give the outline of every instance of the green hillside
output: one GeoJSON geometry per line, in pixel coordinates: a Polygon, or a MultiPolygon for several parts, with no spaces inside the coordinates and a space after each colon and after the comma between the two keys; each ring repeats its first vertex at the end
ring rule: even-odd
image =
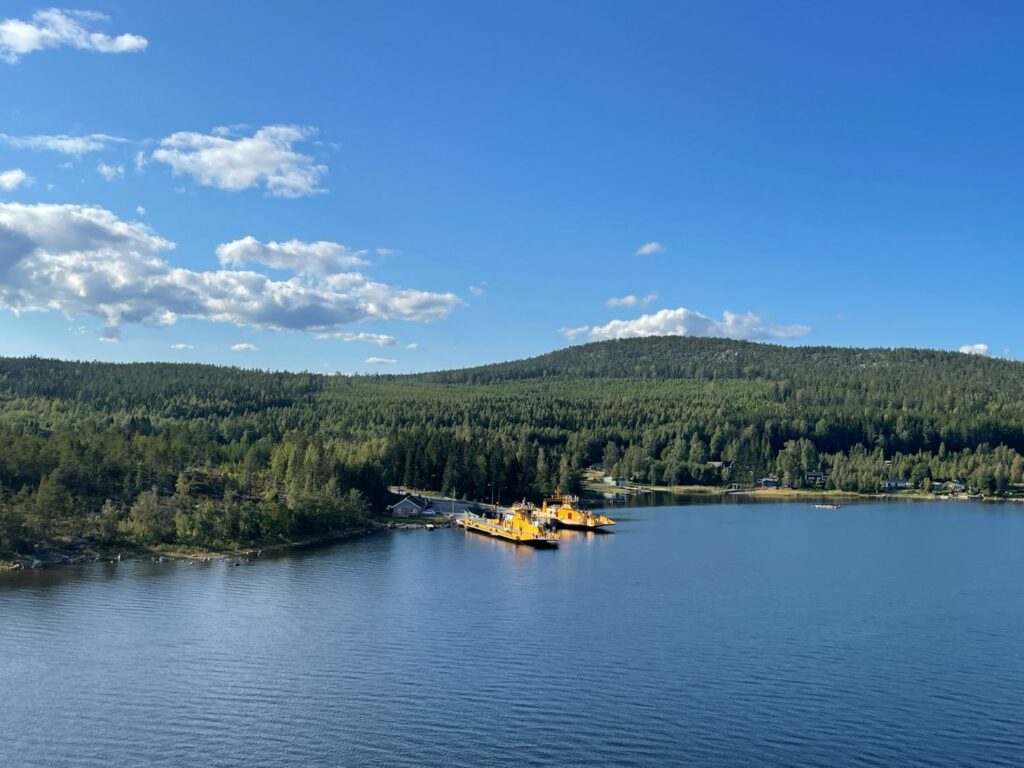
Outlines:
{"type": "Polygon", "coordinates": [[[266,372],[198,365],[77,363],[31,358],[0,361],[0,552],[27,551],[40,542],[161,543],[213,547],[324,534],[360,524],[365,513],[384,507],[389,483],[428,488],[477,498],[533,496],[579,486],[581,469],[602,460],[610,473],[657,484],[746,484],[772,472],[783,482],[800,487],[809,471],[825,471],[830,488],[874,493],[888,477],[904,477],[920,488],[934,480],[960,479],[986,494],[1006,494],[1021,482],[1024,447],[1024,363],[937,351],[787,347],[714,339],[668,337],[624,340],[575,346],[531,359],[462,370],[403,376],[352,377],[266,372]]]}

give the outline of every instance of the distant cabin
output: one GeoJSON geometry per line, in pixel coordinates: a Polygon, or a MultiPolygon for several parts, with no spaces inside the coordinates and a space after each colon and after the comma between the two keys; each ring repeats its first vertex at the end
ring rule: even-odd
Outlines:
{"type": "Polygon", "coordinates": [[[624,487],[628,484],[624,477],[603,476],[603,482],[605,485],[617,487],[624,487]]]}
{"type": "Polygon", "coordinates": [[[430,514],[429,510],[431,505],[429,501],[420,497],[411,495],[388,507],[390,514],[395,517],[406,517],[430,514]]]}
{"type": "Polygon", "coordinates": [[[945,483],[945,487],[950,491],[955,493],[962,492],[966,490],[966,485],[963,483],[955,480],[945,483]]]}
{"type": "Polygon", "coordinates": [[[902,490],[910,488],[910,484],[908,480],[900,478],[891,478],[882,483],[882,489],[886,491],[898,490],[902,490]]]}
{"type": "Polygon", "coordinates": [[[711,468],[721,469],[728,470],[732,468],[734,464],[734,460],[724,460],[720,461],[711,461],[707,462],[707,466],[711,468]]]}
{"type": "Polygon", "coordinates": [[[805,483],[812,485],[822,485],[827,482],[828,478],[823,472],[817,471],[808,471],[805,476],[805,483]]]}
{"type": "Polygon", "coordinates": [[[758,481],[761,488],[776,488],[779,486],[779,482],[777,478],[771,477],[762,478],[758,481]]]}
{"type": "Polygon", "coordinates": [[[590,465],[586,468],[591,471],[604,472],[604,466],[602,462],[596,462],[590,465]]]}

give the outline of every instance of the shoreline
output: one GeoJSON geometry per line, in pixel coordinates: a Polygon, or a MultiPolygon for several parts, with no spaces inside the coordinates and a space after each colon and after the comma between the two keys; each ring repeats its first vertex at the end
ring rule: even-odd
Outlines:
{"type": "MultiPolygon", "coordinates": [[[[429,523],[439,527],[451,527],[444,518],[395,518],[380,516],[370,520],[368,528],[328,534],[292,541],[274,541],[242,547],[209,550],[198,548],[164,546],[141,548],[111,546],[53,547],[32,555],[15,555],[13,559],[0,559],[0,573],[103,562],[110,563],[129,561],[184,562],[237,561],[257,559],[267,552],[277,552],[342,542],[383,532],[423,528],[429,523]]],[[[948,495],[926,494],[916,491],[871,494],[852,491],[782,488],[732,490],[716,486],[661,486],[633,485],[619,491],[625,495],[641,497],[646,494],[661,493],[676,496],[712,496],[717,497],[738,496],[785,500],[804,499],[811,501],[818,499],[935,501],[1024,504],[1024,497],[994,497],[970,498],[965,495],[948,495]]],[[[609,491],[585,486],[584,491],[598,496],[609,491]]]]}
{"type": "Polygon", "coordinates": [[[16,556],[14,560],[0,560],[0,573],[93,563],[113,563],[131,561],[181,562],[236,561],[257,559],[265,553],[336,543],[363,537],[387,530],[390,526],[373,521],[372,526],[364,529],[327,534],[294,541],[274,541],[261,545],[210,550],[195,548],[168,546],[140,548],[109,546],[73,548],[54,547],[42,553],[16,556]]]}
{"type": "Polygon", "coordinates": [[[1011,497],[987,496],[972,498],[965,494],[933,494],[911,489],[905,491],[869,493],[831,489],[781,488],[756,488],[732,490],[719,486],[704,486],[690,485],[670,486],[633,484],[623,488],[589,485],[583,489],[590,494],[603,497],[604,493],[621,493],[627,496],[641,496],[648,493],[666,493],[678,496],[750,496],[767,498],[790,499],[806,498],[811,499],[859,499],[925,501],[968,501],[1002,503],[1024,503],[1024,496],[1011,497]]]}

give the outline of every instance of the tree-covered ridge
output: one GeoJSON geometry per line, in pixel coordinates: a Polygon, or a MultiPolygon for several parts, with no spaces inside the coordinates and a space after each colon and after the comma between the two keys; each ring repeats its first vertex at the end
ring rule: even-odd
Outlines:
{"type": "Polygon", "coordinates": [[[77,363],[38,359],[0,359],[0,552],[27,551],[36,543],[70,538],[113,543],[174,543],[213,547],[327,533],[358,525],[368,508],[383,509],[389,483],[433,489],[481,499],[529,496],[578,487],[582,468],[602,460],[608,472],[644,482],[671,484],[747,484],[768,473],[799,487],[810,470],[826,472],[830,488],[875,492],[888,477],[904,477],[920,488],[934,480],[961,480],[986,493],[1003,493],[1021,481],[1024,446],[1024,363],[931,351],[785,347],[710,339],[654,338],[581,345],[522,362],[413,376],[353,377],[255,371],[199,365],[77,363]]]}
{"type": "Polygon", "coordinates": [[[573,346],[528,359],[457,370],[415,375],[411,378],[453,383],[489,383],[514,379],[559,378],[680,378],[717,379],[816,380],[826,374],[850,375],[857,371],[868,373],[890,372],[892,381],[911,379],[917,374],[942,372],[959,380],[979,385],[1020,385],[1021,364],[1013,361],[939,350],[786,346],[711,338],[668,336],[614,340],[573,346]]]}

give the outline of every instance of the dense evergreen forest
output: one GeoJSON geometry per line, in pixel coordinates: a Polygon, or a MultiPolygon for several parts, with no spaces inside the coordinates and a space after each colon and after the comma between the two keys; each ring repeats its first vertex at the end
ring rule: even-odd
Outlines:
{"type": "Polygon", "coordinates": [[[887,478],[903,478],[927,490],[933,481],[958,480],[987,495],[1006,493],[1022,482],[1024,443],[1024,363],[940,351],[787,347],[713,339],[668,337],[614,341],[576,346],[524,361],[419,375],[360,377],[265,372],[199,365],[79,363],[40,359],[0,359],[0,558],[52,542],[138,546],[169,544],[213,548],[327,534],[361,525],[367,514],[385,507],[390,483],[476,498],[538,496],[556,488],[579,489],[582,468],[601,461],[608,473],[655,484],[746,485],[769,473],[795,488],[805,484],[808,471],[824,471],[829,488],[875,493],[887,478]]]}

